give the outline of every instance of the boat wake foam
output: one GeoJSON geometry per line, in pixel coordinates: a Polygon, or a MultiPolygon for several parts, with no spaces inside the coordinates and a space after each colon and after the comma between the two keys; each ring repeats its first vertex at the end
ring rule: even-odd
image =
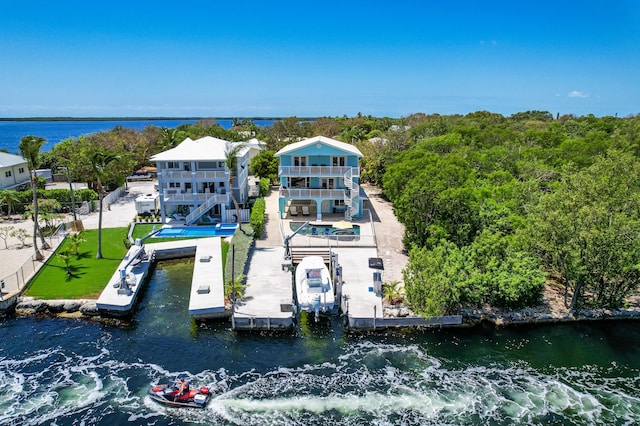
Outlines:
{"type": "Polygon", "coordinates": [[[458,368],[449,362],[432,357],[417,345],[365,343],[347,345],[343,355],[331,362],[287,368],[281,367],[265,373],[250,371],[233,374],[223,368],[199,372],[169,371],[155,364],[121,362],[104,350],[93,356],[81,356],[69,349],[55,348],[41,351],[21,360],[0,359],[0,424],[35,425],[73,418],[75,423],[94,424],[98,418],[113,423],[159,421],[169,418],[171,423],[299,424],[435,424],[510,424],[517,423],[538,424],[557,423],[610,424],[638,423],[640,419],[640,385],[637,372],[613,365],[605,371],[598,367],[533,369],[523,362],[458,368]],[[182,375],[194,383],[211,387],[214,397],[203,411],[162,407],[145,395],[149,385],[182,375]]]}

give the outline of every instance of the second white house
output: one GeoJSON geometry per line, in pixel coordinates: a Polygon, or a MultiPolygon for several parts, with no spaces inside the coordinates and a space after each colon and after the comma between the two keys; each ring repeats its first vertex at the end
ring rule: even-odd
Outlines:
{"type": "Polygon", "coordinates": [[[249,154],[252,148],[250,144],[231,142],[209,136],[206,136],[196,140],[186,139],[176,147],[155,155],[151,159],[157,167],[161,214],[163,223],[172,219],[183,220],[187,223],[236,222],[237,217],[230,193],[233,192],[238,203],[242,205],[247,201],[249,190],[249,154]],[[235,166],[230,170],[227,166],[227,156],[238,146],[240,147],[235,154],[235,166]],[[232,187],[229,186],[231,172],[232,187]]]}

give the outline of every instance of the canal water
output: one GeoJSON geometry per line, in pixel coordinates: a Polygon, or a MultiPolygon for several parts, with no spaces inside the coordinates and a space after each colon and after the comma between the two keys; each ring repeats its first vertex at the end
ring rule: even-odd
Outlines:
{"type": "Polygon", "coordinates": [[[503,328],[483,327],[469,329],[350,334],[343,331],[339,318],[317,324],[303,317],[295,331],[282,334],[232,332],[228,323],[197,324],[188,317],[187,307],[193,263],[172,261],[156,265],[133,320],[123,327],[79,320],[40,318],[10,318],[0,321],[0,425],[181,425],[206,424],[255,425],[293,424],[326,425],[454,424],[458,425],[565,424],[638,424],[640,420],[640,322],[619,322],[503,328]],[[186,375],[194,386],[211,386],[216,395],[203,410],[165,408],[145,396],[150,385],[175,379],[186,375]]]}

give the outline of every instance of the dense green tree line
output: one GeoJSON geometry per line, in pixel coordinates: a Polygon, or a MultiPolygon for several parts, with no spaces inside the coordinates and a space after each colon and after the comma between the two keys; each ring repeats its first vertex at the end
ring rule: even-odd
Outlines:
{"type": "Polygon", "coordinates": [[[640,118],[552,117],[549,113],[534,111],[507,117],[483,111],[465,116],[429,117],[407,130],[410,136],[404,150],[382,145],[374,153],[380,161],[366,160],[366,175],[378,179],[381,175],[384,194],[393,202],[397,217],[406,227],[404,242],[410,254],[409,265],[405,272],[405,284],[409,301],[420,312],[431,316],[451,312],[461,307],[487,304],[506,307],[520,307],[537,303],[545,282],[558,282],[564,286],[568,305],[575,307],[586,305],[618,307],[639,284],[640,236],[638,199],[640,195],[638,150],[640,118]]]}

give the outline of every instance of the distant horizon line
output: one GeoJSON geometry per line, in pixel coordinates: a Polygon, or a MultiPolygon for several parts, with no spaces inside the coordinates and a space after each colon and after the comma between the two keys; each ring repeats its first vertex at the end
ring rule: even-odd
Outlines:
{"type": "MultiPolygon", "coordinates": [[[[0,117],[0,121],[125,121],[150,121],[173,120],[205,120],[209,119],[220,120],[246,119],[257,120],[280,120],[288,117],[264,117],[260,116],[254,117],[242,117],[238,116],[226,117],[215,117],[179,116],[175,117],[171,116],[151,116],[147,117],[139,116],[106,116],[96,117],[86,116],[88,117],[79,116],[75,117],[71,116],[33,116],[31,117],[0,117]]],[[[297,117],[304,120],[307,119],[315,119],[318,117],[297,117]]]]}

